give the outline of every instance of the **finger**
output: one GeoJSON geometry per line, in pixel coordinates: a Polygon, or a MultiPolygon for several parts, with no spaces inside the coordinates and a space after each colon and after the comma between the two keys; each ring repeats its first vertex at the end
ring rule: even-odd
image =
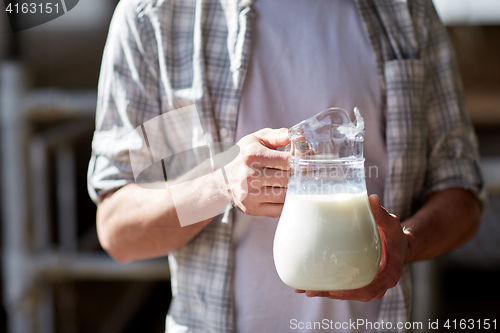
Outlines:
{"type": "Polygon", "coordinates": [[[283,187],[276,187],[266,186],[264,187],[263,187],[261,192],[262,197],[261,198],[262,202],[267,203],[274,203],[283,204],[285,200],[286,196],[286,192],[287,188],[283,187]]]}
{"type": "Polygon", "coordinates": [[[264,168],[259,172],[255,172],[259,177],[255,179],[257,185],[262,187],[267,186],[278,187],[282,187],[286,188],[288,184],[289,176],[289,172],[284,170],[280,170],[271,168],[264,168]]]}
{"type": "Polygon", "coordinates": [[[332,294],[332,292],[329,292],[327,297],[329,297],[331,299],[343,300],[346,299],[345,296],[346,295],[342,292],[336,292],[332,294]]]}
{"type": "Polygon", "coordinates": [[[374,297],[374,299],[380,299],[385,295],[387,291],[385,291],[381,293],[374,297]]]}
{"type": "Polygon", "coordinates": [[[287,187],[274,187],[268,186],[260,187],[255,185],[254,180],[250,186],[248,193],[243,201],[244,205],[249,205],[250,203],[259,204],[283,204],[285,200],[287,187]]]}
{"type": "Polygon", "coordinates": [[[348,298],[348,291],[331,291],[327,293],[329,294],[329,297],[336,299],[344,299],[348,298]]]}
{"type": "Polygon", "coordinates": [[[307,290],[305,293],[306,296],[309,297],[327,297],[329,296],[327,292],[316,291],[312,290],[307,290]]]}
{"type": "Polygon", "coordinates": [[[375,220],[377,223],[382,220],[387,216],[383,213],[385,213],[382,208],[380,203],[380,199],[377,194],[373,194],[369,196],[370,207],[375,220]]]}
{"type": "Polygon", "coordinates": [[[332,296],[341,297],[348,299],[359,299],[368,297],[370,295],[374,295],[378,294],[378,292],[374,292],[374,290],[379,288],[378,284],[380,284],[376,281],[377,277],[376,277],[370,284],[364,287],[356,289],[348,290],[335,291],[331,291],[328,293],[332,296]]]}
{"type": "Polygon", "coordinates": [[[328,297],[332,299],[347,300],[353,300],[358,301],[367,302],[373,299],[373,298],[372,294],[368,293],[363,293],[359,292],[354,292],[340,293],[330,294],[328,297]]]}
{"type": "Polygon", "coordinates": [[[369,196],[370,207],[375,220],[378,226],[382,228],[386,229],[396,224],[395,223],[396,221],[399,226],[399,219],[394,215],[389,213],[385,208],[380,205],[380,199],[375,193],[369,196]]]}
{"type": "Polygon", "coordinates": [[[329,299],[336,300],[344,300],[346,299],[332,296],[328,296],[329,299]]]}
{"type": "Polygon", "coordinates": [[[288,129],[284,128],[276,129],[265,128],[254,133],[254,134],[261,142],[266,147],[274,150],[280,147],[286,146],[290,141],[288,134],[288,129]]]}
{"type": "Polygon", "coordinates": [[[380,201],[380,199],[378,195],[376,194],[371,194],[369,197],[370,204],[373,211],[374,209],[380,206],[381,206],[380,201]]]}
{"type": "Polygon", "coordinates": [[[273,203],[263,203],[259,205],[257,211],[253,214],[249,214],[251,215],[258,216],[279,217],[280,217],[283,209],[283,204],[273,203]]]}
{"type": "Polygon", "coordinates": [[[294,289],[295,292],[298,293],[305,293],[305,290],[298,289],[294,289]]]}
{"type": "Polygon", "coordinates": [[[328,297],[329,295],[327,291],[321,291],[316,294],[320,297],[328,297]]]}
{"type": "Polygon", "coordinates": [[[259,145],[259,150],[248,153],[246,157],[246,164],[255,169],[260,168],[271,168],[281,170],[289,170],[290,168],[289,163],[290,153],[273,150],[259,145]]]}

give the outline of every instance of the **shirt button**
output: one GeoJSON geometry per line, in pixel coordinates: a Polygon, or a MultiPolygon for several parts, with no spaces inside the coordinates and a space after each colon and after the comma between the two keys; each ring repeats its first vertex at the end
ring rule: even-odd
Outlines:
{"type": "Polygon", "coordinates": [[[221,139],[224,139],[228,137],[229,135],[229,130],[227,128],[223,127],[220,129],[220,133],[221,139]]]}

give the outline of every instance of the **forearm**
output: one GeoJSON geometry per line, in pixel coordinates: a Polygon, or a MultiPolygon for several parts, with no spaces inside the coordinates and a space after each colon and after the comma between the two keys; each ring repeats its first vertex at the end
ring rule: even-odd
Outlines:
{"type": "Polygon", "coordinates": [[[97,219],[98,236],[103,248],[117,260],[123,262],[165,255],[187,244],[211,221],[212,217],[218,215],[232,200],[246,213],[252,215],[279,216],[283,206],[285,189],[288,182],[288,175],[286,171],[289,167],[289,153],[276,151],[276,148],[285,146],[289,142],[287,129],[263,129],[241,139],[235,147],[215,156],[213,160],[206,161],[173,181],[168,182],[168,188],[164,190],[145,189],[135,184],[129,184],[102,201],[98,206],[97,219]],[[278,194],[264,189],[268,187],[283,189],[278,194]]]}
{"type": "Polygon", "coordinates": [[[403,228],[408,240],[408,252],[406,258],[406,262],[430,259],[448,252],[463,244],[474,236],[480,224],[481,212],[481,205],[474,195],[468,191],[454,188],[439,192],[431,195],[421,209],[410,218],[402,223],[403,228]]]}
{"type": "Polygon", "coordinates": [[[134,184],[130,184],[122,188],[104,200],[98,205],[97,218],[97,230],[100,243],[105,250],[119,262],[128,262],[134,260],[163,256],[185,245],[197,235],[210,222],[212,218],[186,226],[182,227],[177,214],[176,206],[191,207],[191,211],[201,211],[205,209],[204,205],[212,204],[214,197],[222,197],[213,174],[191,182],[188,186],[177,185],[175,205],[170,187],[160,190],[147,189],[134,184]]]}

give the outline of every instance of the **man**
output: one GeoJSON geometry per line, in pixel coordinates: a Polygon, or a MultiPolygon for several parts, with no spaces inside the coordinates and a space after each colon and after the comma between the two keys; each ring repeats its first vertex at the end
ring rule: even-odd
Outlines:
{"type": "Polygon", "coordinates": [[[452,250],[472,237],[479,224],[481,207],[477,198],[482,188],[475,138],[465,110],[460,83],[449,42],[430,0],[399,1],[363,0],[295,0],[231,0],[181,1],[121,0],[113,19],[103,60],[95,134],[89,176],[91,195],[98,204],[97,224],[100,243],[116,260],[123,262],[169,254],[174,298],[167,319],[167,332],[279,332],[293,330],[316,331],[320,328],[307,324],[326,321],[341,324],[340,332],[353,330],[348,321],[360,319],[381,325],[356,327],[361,331],[404,331],[404,322],[409,321],[410,285],[407,262],[428,259],[452,250]],[[377,166],[379,176],[366,179],[369,193],[379,194],[369,199],[382,239],[382,263],[374,281],[362,289],[346,291],[294,291],[279,281],[272,262],[272,240],[286,192],[268,190],[286,188],[288,163],[288,154],[277,149],[289,143],[286,128],[333,105],[349,110],[358,105],[366,122],[365,153],[368,165],[377,166]],[[150,145],[149,133],[125,139],[126,135],[149,120],[195,103],[204,129],[210,140],[238,144],[240,155],[224,169],[231,184],[240,184],[238,207],[243,213],[225,214],[230,223],[221,223],[222,215],[181,228],[176,208],[181,206],[199,210],[209,207],[211,200],[231,197],[217,172],[195,180],[172,195],[170,179],[168,190],[156,191],[136,185],[129,155],[150,145]]]}

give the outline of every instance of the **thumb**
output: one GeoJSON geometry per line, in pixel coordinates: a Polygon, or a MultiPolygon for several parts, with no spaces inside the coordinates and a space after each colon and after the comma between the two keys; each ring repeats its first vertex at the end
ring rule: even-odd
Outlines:
{"type": "Polygon", "coordinates": [[[391,225],[391,223],[395,223],[391,220],[397,220],[397,217],[394,215],[389,213],[385,208],[381,206],[380,199],[377,194],[373,194],[369,196],[370,207],[375,220],[378,226],[385,229],[391,225]]]}
{"type": "Polygon", "coordinates": [[[288,135],[288,128],[275,129],[265,128],[255,133],[255,135],[267,148],[274,149],[285,146],[290,142],[288,135]]]}

